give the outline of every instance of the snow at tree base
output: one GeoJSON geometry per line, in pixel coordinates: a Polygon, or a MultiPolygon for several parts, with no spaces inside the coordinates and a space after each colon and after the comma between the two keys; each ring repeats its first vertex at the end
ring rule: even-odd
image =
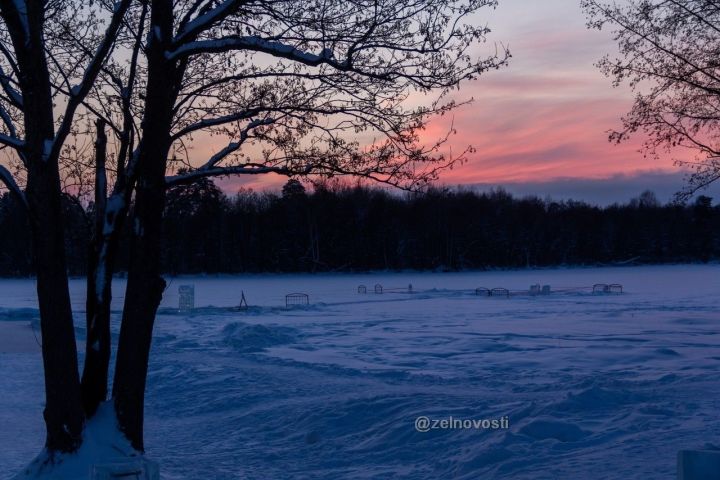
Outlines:
{"type": "MultiPolygon", "coordinates": [[[[456,273],[388,273],[345,275],[265,275],[234,277],[184,277],[171,280],[155,328],[148,384],[146,431],[147,456],[159,462],[162,479],[549,479],[673,479],[679,449],[720,449],[720,265],[674,266],[537,270],[510,272],[456,273]],[[622,283],[624,294],[594,294],[584,291],[504,298],[475,296],[475,287],[526,289],[537,283],[551,285],[553,290],[604,283],[622,283]],[[420,416],[433,420],[453,419],[474,420],[508,417],[510,429],[445,428],[417,431],[414,422],[420,416]],[[183,313],[177,311],[179,285],[195,284],[195,310],[183,313]],[[285,293],[308,293],[310,305],[285,308],[285,293]],[[243,311],[234,310],[243,291],[251,307],[243,311]],[[384,294],[373,294],[375,284],[383,284],[384,294]],[[366,294],[357,293],[360,284],[368,286],[366,294]]],[[[32,280],[0,280],[0,473],[11,479],[37,455],[44,438],[42,362],[29,324],[38,322],[32,280]]],[[[106,404],[88,432],[97,441],[85,443],[78,454],[67,461],[66,479],[84,478],[83,465],[92,455],[104,460],[120,454],[106,447],[118,442],[106,404]]],[[[76,312],[84,310],[84,279],[70,282],[76,312]]],[[[76,313],[76,332],[81,343],[85,336],[83,313],[76,313]]],[[[122,305],[123,281],[117,281],[113,311],[122,305]]],[[[117,313],[113,319],[113,336],[118,336],[117,313]]]]}
{"type": "Polygon", "coordinates": [[[83,443],[77,453],[64,456],[61,461],[48,468],[49,458],[47,452],[42,452],[28,466],[21,469],[21,473],[13,478],[17,480],[28,479],[84,479],[88,477],[88,472],[94,463],[102,463],[103,459],[125,459],[139,456],[117,428],[117,422],[114,408],[111,402],[105,402],[100,408],[96,416],[89,420],[84,431],[83,443]]]}

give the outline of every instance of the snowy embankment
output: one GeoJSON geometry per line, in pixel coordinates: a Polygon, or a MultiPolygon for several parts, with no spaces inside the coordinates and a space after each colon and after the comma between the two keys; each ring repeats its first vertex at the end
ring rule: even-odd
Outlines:
{"type": "MultiPolygon", "coordinates": [[[[531,479],[650,479],[673,478],[676,452],[683,448],[720,448],[720,266],[672,266],[445,274],[306,275],[185,278],[171,282],[156,326],[147,402],[147,456],[160,461],[163,478],[263,479],[494,478],[531,479]],[[622,295],[594,295],[582,292],[533,297],[487,298],[474,296],[476,286],[524,289],[538,282],[555,288],[589,286],[595,283],[621,283],[627,292],[622,295]],[[468,419],[509,417],[510,429],[489,431],[467,429],[416,431],[414,422],[417,417],[468,419]],[[177,313],[177,286],[194,283],[197,309],[191,314],[177,313]],[[298,291],[310,294],[311,307],[284,308],[284,294],[298,291]],[[414,293],[371,293],[376,282],[387,288],[413,286],[414,293]],[[243,290],[252,308],[244,312],[232,311],[243,290]],[[368,294],[357,294],[358,284],[368,285],[368,294]]],[[[14,473],[29,462],[42,444],[42,370],[38,352],[0,352],[0,471],[14,473]]],[[[0,280],[0,322],[18,319],[18,309],[33,306],[33,283],[0,280]]],[[[82,281],[73,285],[77,310],[82,311],[82,281]]],[[[84,334],[82,314],[78,314],[77,329],[80,339],[84,334]]]]}

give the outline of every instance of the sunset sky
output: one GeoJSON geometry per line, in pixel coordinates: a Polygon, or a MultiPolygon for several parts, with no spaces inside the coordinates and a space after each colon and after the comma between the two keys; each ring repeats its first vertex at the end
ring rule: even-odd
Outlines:
{"type": "MultiPolygon", "coordinates": [[[[608,143],[608,130],[621,127],[621,117],[631,108],[633,94],[626,85],[616,88],[594,65],[604,54],[617,52],[609,31],[587,30],[585,17],[579,6],[580,0],[501,0],[497,10],[483,9],[474,18],[493,29],[483,50],[478,50],[478,56],[482,56],[497,43],[509,46],[512,58],[508,67],[486,73],[473,82],[466,82],[454,96],[457,101],[474,100],[471,104],[462,106],[451,115],[432,122],[424,133],[428,144],[445,135],[451,124],[458,132],[448,141],[453,153],[462,152],[471,144],[475,149],[467,163],[441,176],[440,184],[448,186],[465,185],[485,190],[501,186],[514,194],[580,200],[601,204],[627,201],[647,189],[654,190],[661,201],[670,200],[673,194],[682,188],[684,173],[673,164],[678,155],[665,155],[662,159],[646,158],[638,150],[644,138],[640,135],[621,145],[608,143]]],[[[264,189],[279,189],[287,178],[271,175],[218,179],[219,185],[231,195],[241,188],[264,189]]],[[[191,163],[203,162],[226,144],[220,139],[199,135],[191,151],[191,163]]],[[[720,185],[715,185],[704,194],[720,198],[720,185]]]]}
{"type": "MultiPolygon", "coordinates": [[[[457,110],[454,115],[454,125],[458,132],[450,141],[454,151],[460,151],[472,144],[477,150],[467,164],[444,175],[440,182],[447,185],[470,184],[485,188],[501,185],[513,193],[580,199],[603,204],[627,200],[649,187],[664,201],[681,188],[683,177],[670,156],[659,161],[647,158],[637,151],[642,138],[617,146],[607,142],[607,130],[620,127],[620,118],[632,105],[632,93],[626,88],[613,88],[610,81],[592,65],[605,54],[617,51],[609,33],[588,30],[578,0],[501,0],[497,11],[483,11],[480,16],[493,30],[489,40],[509,45],[513,56],[509,67],[488,73],[478,80],[464,85],[458,94],[458,99],[474,98],[474,103],[457,110]]],[[[232,191],[242,185],[258,189],[281,185],[283,179],[257,178],[224,180],[225,189],[232,191]]],[[[439,124],[428,128],[428,135],[440,135],[446,131],[446,125],[439,124]]]]}

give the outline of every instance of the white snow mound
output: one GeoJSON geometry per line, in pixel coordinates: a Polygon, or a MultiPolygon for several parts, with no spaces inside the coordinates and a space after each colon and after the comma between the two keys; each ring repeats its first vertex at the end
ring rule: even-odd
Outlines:
{"type": "Polygon", "coordinates": [[[77,452],[70,454],[57,454],[52,457],[47,450],[44,450],[21,472],[11,480],[89,480],[92,466],[96,464],[109,463],[120,460],[141,456],[119,430],[113,403],[109,400],[100,406],[96,415],[87,422],[83,434],[83,444],[77,452]]]}

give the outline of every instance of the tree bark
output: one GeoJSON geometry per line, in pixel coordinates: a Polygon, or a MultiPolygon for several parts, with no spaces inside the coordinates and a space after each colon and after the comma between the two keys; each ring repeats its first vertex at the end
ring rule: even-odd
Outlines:
{"type": "Polygon", "coordinates": [[[90,418],[95,414],[101,402],[105,401],[107,396],[108,373],[111,350],[110,319],[111,289],[112,277],[117,240],[112,228],[106,228],[107,202],[107,182],[105,166],[107,139],[104,129],[105,122],[98,119],[96,143],[95,214],[94,231],[89,254],[88,263],[86,317],[87,332],[85,361],[81,385],[83,406],[86,417],[90,418]]]}
{"type": "Polygon", "coordinates": [[[165,280],[159,275],[161,250],[160,234],[163,206],[164,188],[160,190],[143,181],[137,188],[134,216],[135,231],[131,243],[131,259],[129,267],[125,302],[122,319],[113,389],[113,394],[120,428],[138,451],[144,451],[143,435],[144,402],[149,356],[155,317],[166,285],[165,280]]]}
{"type": "Polygon", "coordinates": [[[50,453],[75,451],[80,446],[84,419],[81,400],[76,341],[68,284],[63,220],[62,195],[57,158],[50,158],[54,137],[54,116],[49,73],[44,46],[43,32],[45,2],[37,1],[24,2],[25,12],[18,11],[19,2],[1,0],[0,7],[16,52],[24,117],[25,143],[23,150],[23,157],[27,167],[27,181],[26,194],[32,237],[32,248],[37,278],[37,290],[42,332],[42,351],[46,398],[44,413],[47,434],[46,447],[50,453]]]}
{"type": "Polygon", "coordinates": [[[41,320],[42,344],[46,398],[44,413],[47,433],[46,448],[51,451],[72,452],[80,446],[84,419],[81,402],[76,341],[69,292],[67,275],[59,177],[57,163],[35,163],[28,173],[27,194],[33,240],[33,254],[37,277],[37,290],[41,320]]]}
{"type": "Polygon", "coordinates": [[[164,57],[172,37],[173,18],[172,0],[154,0],[150,22],[151,39],[147,48],[148,62],[148,77],[145,113],[142,125],[143,134],[138,153],[136,194],[134,206],[131,245],[131,255],[113,387],[113,395],[119,423],[121,429],[137,450],[143,451],[144,397],[154,321],[166,284],[160,274],[161,242],[161,228],[165,199],[165,177],[170,139],[171,124],[180,75],[174,64],[164,57]]]}

